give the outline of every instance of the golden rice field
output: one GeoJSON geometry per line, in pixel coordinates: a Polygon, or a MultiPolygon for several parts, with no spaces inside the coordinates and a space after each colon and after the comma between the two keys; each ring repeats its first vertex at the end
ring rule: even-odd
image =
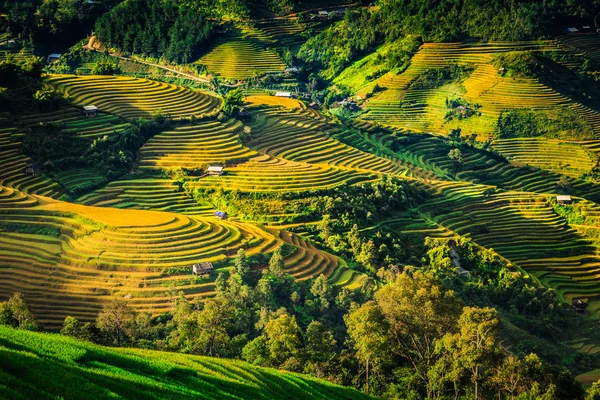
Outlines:
{"type": "Polygon", "coordinates": [[[575,102],[532,78],[521,78],[517,79],[501,76],[492,62],[494,55],[509,51],[530,51],[537,52],[561,50],[560,43],[553,41],[541,41],[537,42],[475,43],[424,43],[413,59],[407,70],[400,74],[387,73],[375,81],[383,89],[367,101],[365,119],[374,121],[394,127],[419,131],[447,133],[452,129],[460,127],[465,135],[475,134],[482,140],[488,139],[495,129],[497,119],[502,111],[520,108],[539,110],[555,109],[559,107],[569,107],[583,117],[593,128],[596,133],[600,133],[600,114],[579,103],[575,102]],[[410,84],[416,77],[427,70],[449,66],[454,64],[475,66],[474,72],[460,84],[451,84],[433,89],[411,89],[410,84]],[[445,123],[444,118],[447,111],[445,103],[446,98],[462,98],[472,104],[479,104],[481,115],[475,116],[462,120],[455,120],[445,123]]]}
{"type": "Polygon", "coordinates": [[[306,279],[321,273],[332,277],[334,283],[351,284],[354,275],[344,273],[347,268],[334,257],[317,249],[289,232],[267,231],[250,224],[165,212],[85,206],[58,201],[45,197],[30,196],[2,186],[0,197],[0,296],[8,298],[15,290],[25,293],[33,310],[45,327],[57,328],[68,314],[86,320],[93,320],[104,302],[113,297],[127,297],[138,309],[156,314],[170,309],[171,305],[169,294],[170,290],[183,291],[189,299],[212,295],[214,278],[196,278],[191,275],[191,264],[205,260],[216,263],[217,269],[227,267],[227,260],[234,256],[240,248],[244,248],[248,255],[271,252],[285,241],[296,248],[285,260],[286,271],[299,279],[306,279]]]}
{"type": "Polygon", "coordinates": [[[258,75],[270,73],[282,72],[286,66],[276,53],[263,47],[255,41],[249,40],[243,36],[235,36],[233,37],[225,37],[218,39],[212,49],[205,55],[196,62],[200,64],[205,65],[209,72],[217,76],[229,79],[246,79],[258,75]]]}
{"type": "Polygon", "coordinates": [[[172,85],[156,81],[120,76],[87,76],[65,75],[52,75],[48,77],[47,82],[60,90],[69,101],[79,106],[94,105],[98,107],[101,112],[107,112],[126,119],[146,118],[151,116],[152,112],[158,111],[175,118],[188,118],[194,116],[199,117],[217,112],[220,100],[215,97],[201,91],[172,85]]]}

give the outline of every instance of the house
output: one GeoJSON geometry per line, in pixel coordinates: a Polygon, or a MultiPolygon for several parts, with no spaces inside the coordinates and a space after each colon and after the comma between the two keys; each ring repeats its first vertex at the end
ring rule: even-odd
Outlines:
{"type": "Polygon", "coordinates": [[[588,25],[584,25],[583,27],[582,25],[582,31],[587,33],[592,32],[593,32],[592,27],[588,25]]]}
{"type": "Polygon", "coordinates": [[[290,92],[276,92],[274,96],[277,97],[288,98],[292,98],[292,93],[290,92]]]}
{"type": "Polygon", "coordinates": [[[284,70],[285,75],[286,74],[292,74],[300,72],[298,71],[300,70],[296,67],[289,67],[284,70]]]}
{"type": "Polygon", "coordinates": [[[569,195],[557,195],[556,198],[558,204],[570,204],[572,201],[571,196],[569,195]]]}
{"type": "Polygon", "coordinates": [[[316,102],[312,102],[309,104],[309,108],[310,107],[316,110],[320,109],[320,105],[316,102]]]}
{"type": "Polygon", "coordinates": [[[88,105],[90,106],[84,106],[83,108],[83,112],[86,117],[94,117],[97,115],[98,109],[97,107],[93,105],[88,105]]]}
{"type": "Polygon", "coordinates": [[[49,63],[53,63],[58,61],[62,56],[62,54],[56,53],[52,53],[54,54],[50,54],[47,58],[47,62],[49,63]]]}
{"type": "Polygon", "coordinates": [[[576,28],[574,27],[570,27],[572,28],[567,28],[567,33],[571,34],[579,32],[580,31],[576,28]]]}
{"type": "Polygon", "coordinates": [[[228,216],[227,212],[220,211],[216,211],[214,214],[216,218],[223,220],[225,220],[229,217],[228,216]]]}
{"type": "Polygon", "coordinates": [[[329,17],[329,13],[326,11],[318,11],[318,16],[322,18],[327,18],[329,17]]]}
{"type": "Polygon", "coordinates": [[[34,176],[38,176],[39,174],[39,169],[40,169],[38,165],[34,163],[35,164],[31,164],[25,167],[23,171],[25,175],[34,176]]]}
{"type": "Polygon", "coordinates": [[[216,165],[209,165],[207,169],[207,173],[210,175],[214,175],[218,176],[223,175],[224,171],[224,167],[222,165],[218,165],[214,164],[216,165]]]}
{"type": "Polygon", "coordinates": [[[249,111],[248,111],[244,108],[242,108],[238,113],[237,118],[238,116],[238,119],[246,120],[251,118],[251,115],[249,111]]]}
{"type": "Polygon", "coordinates": [[[577,300],[573,300],[572,305],[574,309],[577,313],[581,314],[585,313],[585,311],[588,305],[587,303],[580,299],[575,299],[577,300]]]}
{"type": "Polygon", "coordinates": [[[202,275],[209,274],[214,270],[212,263],[208,262],[200,262],[202,263],[197,263],[192,265],[192,274],[198,275],[202,275]]]}

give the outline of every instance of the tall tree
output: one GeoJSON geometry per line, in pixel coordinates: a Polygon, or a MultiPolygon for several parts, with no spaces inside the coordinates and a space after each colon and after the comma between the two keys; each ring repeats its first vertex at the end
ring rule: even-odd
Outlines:
{"type": "Polygon", "coordinates": [[[113,299],[103,307],[102,311],[97,318],[96,325],[110,340],[114,340],[119,347],[125,340],[129,339],[132,328],[137,314],[135,310],[129,306],[125,300],[121,299],[113,299]]]}

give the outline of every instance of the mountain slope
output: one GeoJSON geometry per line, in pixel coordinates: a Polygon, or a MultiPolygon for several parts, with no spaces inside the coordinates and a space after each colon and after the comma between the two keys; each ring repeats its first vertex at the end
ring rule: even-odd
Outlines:
{"type": "Polygon", "coordinates": [[[29,332],[0,326],[0,398],[21,399],[31,398],[42,399],[118,398],[129,399],[358,399],[371,398],[356,391],[303,375],[252,366],[244,362],[155,351],[102,347],[57,335],[29,332]]]}

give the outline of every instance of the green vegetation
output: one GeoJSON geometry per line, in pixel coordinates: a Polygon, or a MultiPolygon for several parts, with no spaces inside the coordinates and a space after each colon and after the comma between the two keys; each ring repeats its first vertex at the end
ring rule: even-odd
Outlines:
{"type": "Polygon", "coordinates": [[[278,399],[296,397],[308,399],[366,399],[370,397],[353,390],[302,375],[251,366],[246,363],[212,358],[133,349],[111,349],[55,335],[28,332],[0,326],[2,383],[0,396],[8,398],[21,399],[31,398],[48,399],[59,397],[66,399],[75,399],[90,396],[100,399],[110,395],[131,398],[155,398],[184,399],[192,397],[207,399],[278,399]]]}
{"type": "MultiPolygon", "coordinates": [[[[596,326],[600,310],[600,165],[599,38],[592,33],[554,36],[568,24],[588,31],[600,8],[597,0],[582,5],[553,1],[376,1],[374,5],[347,2],[247,1],[130,0],[99,4],[77,0],[56,0],[41,2],[4,1],[0,6],[0,319],[8,337],[38,337],[85,355],[55,361],[44,351],[2,339],[0,346],[16,368],[4,373],[6,397],[26,396],[33,390],[29,354],[94,393],[134,397],[221,396],[281,397],[277,379],[310,390],[313,380],[290,374],[302,373],[389,399],[585,399],[583,387],[598,380],[600,337],[596,326]],[[24,333],[26,329],[57,331],[87,343],[24,333]],[[253,385],[257,375],[274,385],[253,385]],[[202,356],[229,358],[220,364],[202,356]],[[120,349],[129,346],[165,353],[120,349]],[[92,105],[98,110],[84,114],[82,107],[92,105]]],[[[332,398],[361,395],[321,382],[307,397],[332,398]]],[[[46,384],[47,397],[78,397],[60,386],[46,384]]],[[[596,397],[599,385],[592,385],[587,398],[596,397]]],[[[298,393],[285,385],[287,398],[298,393]]]]}
{"type": "Polygon", "coordinates": [[[534,111],[525,109],[521,111],[517,109],[502,113],[499,118],[497,126],[496,137],[501,139],[508,138],[528,137],[530,138],[542,136],[548,138],[567,139],[588,139],[593,137],[593,132],[585,120],[570,109],[564,109],[557,111],[534,111]]]}

